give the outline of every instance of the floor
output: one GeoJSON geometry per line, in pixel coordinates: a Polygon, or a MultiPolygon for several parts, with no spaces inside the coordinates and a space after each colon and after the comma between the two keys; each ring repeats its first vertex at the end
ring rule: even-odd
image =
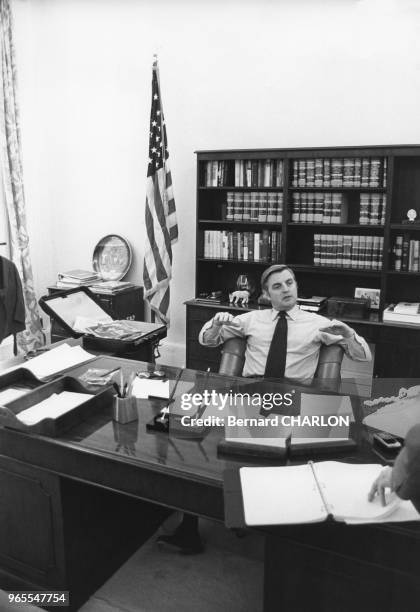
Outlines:
{"type": "MultiPolygon", "coordinates": [[[[81,608],[80,612],[194,612],[257,612],[262,609],[263,593],[263,538],[257,533],[248,533],[241,539],[220,524],[202,520],[200,524],[200,531],[206,543],[206,550],[202,555],[184,556],[170,551],[162,550],[155,542],[157,534],[153,537],[126,562],[81,608]]],[[[179,519],[173,515],[161,529],[161,534],[170,532],[179,519]]]]}

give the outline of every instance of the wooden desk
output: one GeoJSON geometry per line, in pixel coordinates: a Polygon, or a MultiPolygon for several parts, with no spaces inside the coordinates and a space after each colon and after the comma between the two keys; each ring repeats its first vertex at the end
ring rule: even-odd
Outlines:
{"type": "MultiPolygon", "coordinates": [[[[138,400],[139,422],[120,425],[112,421],[111,406],[105,405],[102,413],[87,419],[58,438],[27,434],[4,428],[0,430],[0,488],[3,494],[0,509],[0,588],[69,589],[74,610],[156,529],[170,509],[179,509],[220,521],[224,520],[223,487],[223,469],[245,464],[217,457],[217,444],[223,432],[218,428],[212,428],[201,442],[182,439],[162,433],[146,433],[146,425],[162,406],[162,401],[138,400]]],[[[405,594],[419,594],[415,585],[420,568],[420,557],[415,554],[420,535],[420,525],[351,526],[322,524],[269,530],[266,540],[265,611],[278,610],[280,599],[288,610],[316,609],[319,600],[322,611],[355,610],[346,606],[357,584],[370,606],[363,609],[360,601],[357,610],[376,610],[377,601],[391,602],[394,607],[382,607],[381,610],[400,610],[392,602],[404,601],[405,594]]],[[[223,377],[218,375],[185,370],[179,383],[176,398],[183,392],[201,392],[206,388],[225,392],[242,390],[268,392],[282,389],[271,383],[223,377]]],[[[339,459],[345,461],[378,461],[371,453],[364,427],[356,427],[359,450],[339,459]]],[[[98,359],[98,367],[122,363],[125,371],[154,369],[152,365],[107,357],[98,359]]],[[[74,369],[75,376],[92,366],[92,362],[74,369]]],[[[165,367],[173,380],[179,370],[165,367]]]]}

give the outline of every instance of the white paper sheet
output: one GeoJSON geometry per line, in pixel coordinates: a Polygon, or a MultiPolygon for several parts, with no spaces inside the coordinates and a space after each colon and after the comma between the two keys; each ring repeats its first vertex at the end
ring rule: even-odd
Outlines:
{"type": "Polygon", "coordinates": [[[239,468],[244,506],[245,521],[248,526],[259,525],[291,524],[319,522],[327,518],[327,514],[313,476],[311,466],[307,464],[299,466],[252,468],[239,468]]]}
{"type": "Polygon", "coordinates": [[[22,367],[30,371],[38,378],[44,378],[68,368],[73,367],[95,358],[95,356],[89,353],[79,346],[71,346],[65,343],[22,364],[17,365],[0,372],[4,374],[22,367]]]}
{"type": "Polygon", "coordinates": [[[132,395],[138,398],[142,399],[146,399],[150,396],[157,397],[165,399],[169,399],[170,395],[170,391],[169,380],[164,381],[160,380],[139,378],[137,377],[134,382],[132,388],[132,395]]]}
{"type": "Polygon", "coordinates": [[[30,391],[32,389],[26,388],[18,388],[10,387],[0,391],[0,405],[4,405],[12,401],[21,397],[30,391]]]}
{"type": "Polygon", "coordinates": [[[20,421],[27,425],[33,425],[45,418],[56,418],[62,415],[90,399],[93,395],[89,394],[64,391],[58,394],[54,393],[49,397],[35,405],[20,412],[17,417],[20,421]]]}

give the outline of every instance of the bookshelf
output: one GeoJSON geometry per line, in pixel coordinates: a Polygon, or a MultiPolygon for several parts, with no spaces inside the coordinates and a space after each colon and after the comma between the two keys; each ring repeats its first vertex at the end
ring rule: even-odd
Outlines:
{"type": "MultiPolygon", "coordinates": [[[[388,304],[400,301],[420,301],[420,223],[404,224],[408,210],[416,209],[420,217],[420,145],[202,151],[197,152],[196,299],[200,294],[223,290],[225,294],[234,289],[238,274],[247,274],[254,283],[259,295],[259,278],[264,268],[273,263],[286,263],[296,272],[300,297],[319,295],[353,298],[357,287],[381,290],[379,311],[371,311],[368,320],[380,325],[382,312],[388,304]]],[[[187,341],[187,365],[192,363],[187,341]]],[[[204,321],[212,316],[212,312],[203,312],[204,321]]],[[[230,309],[227,302],[217,308],[230,309]]],[[[258,307],[251,302],[249,308],[258,307]]]]}

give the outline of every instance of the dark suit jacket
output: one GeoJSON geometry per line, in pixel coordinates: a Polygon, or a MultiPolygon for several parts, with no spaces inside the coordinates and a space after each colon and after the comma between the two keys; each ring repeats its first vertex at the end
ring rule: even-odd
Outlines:
{"type": "Polygon", "coordinates": [[[420,423],[411,428],[406,437],[404,447],[398,456],[393,467],[392,478],[393,489],[397,492],[398,496],[404,499],[410,499],[415,507],[420,513],[420,423]]]}
{"type": "Polygon", "coordinates": [[[6,258],[0,256],[0,342],[9,335],[14,334],[25,329],[25,307],[21,283],[16,266],[6,258]]]}

